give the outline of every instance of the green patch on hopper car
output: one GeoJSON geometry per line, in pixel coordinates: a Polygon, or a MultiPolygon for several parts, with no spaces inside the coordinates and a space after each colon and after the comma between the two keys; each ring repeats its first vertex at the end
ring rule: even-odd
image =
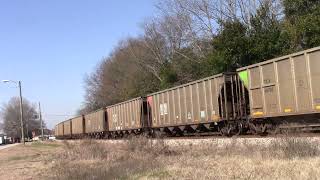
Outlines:
{"type": "Polygon", "coordinates": [[[247,87],[248,89],[249,84],[248,71],[246,70],[244,71],[242,71],[238,73],[241,80],[244,84],[246,88],[247,87]]]}

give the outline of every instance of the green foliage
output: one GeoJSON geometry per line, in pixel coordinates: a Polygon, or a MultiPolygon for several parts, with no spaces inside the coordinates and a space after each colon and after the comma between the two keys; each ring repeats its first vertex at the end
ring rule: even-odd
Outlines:
{"type": "Polygon", "coordinates": [[[167,88],[173,85],[177,80],[177,75],[175,71],[172,67],[171,64],[168,63],[166,64],[161,68],[160,72],[160,76],[162,80],[161,82],[161,86],[159,86],[163,89],[167,88]]]}
{"type": "Polygon", "coordinates": [[[283,31],[283,25],[271,12],[267,4],[260,7],[255,15],[251,17],[250,26],[237,20],[235,21],[230,21],[222,22],[222,31],[214,38],[213,42],[214,50],[208,58],[208,66],[211,70],[212,73],[230,71],[234,71],[238,68],[266,60],[291,52],[288,34],[283,31]]]}
{"type": "Polygon", "coordinates": [[[286,24],[286,29],[291,39],[291,46],[296,49],[305,49],[314,47],[320,45],[320,0],[284,0],[283,2],[286,24]]]}
{"type": "Polygon", "coordinates": [[[246,27],[241,22],[237,21],[228,21],[222,23],[223,29],[216,37],[213,41],[214,51],[211,56],[210,59],[214,72],[218,72],[233,71],[238,67],[243,64],[250,59],[248,52],[249,39],[246,34],[246,27]]]}
{"type": "Polygon", "coordinates": [[[257,10],[257,14],[251,18],[251,27],[247,28],[248,30],[248,35],[250,39],[249,42],[249,46],[248,52],[250,59],[241,66],[252,64],[266,60],[286,54],[287,54],[293,51],[290,48],[289,37],[287,33],[283,29],[283,25],[282,21],[278,19],[275,15],[271,13],[272,11],[268,4],[264,4],[257,10]]]}

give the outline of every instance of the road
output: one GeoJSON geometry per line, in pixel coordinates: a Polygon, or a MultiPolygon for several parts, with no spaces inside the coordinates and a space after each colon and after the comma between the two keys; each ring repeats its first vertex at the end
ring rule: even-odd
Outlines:
{"type": "Polygon", "coordinates": [[[1,145],[0,147],[0,151],[4,149],[6,149],[20,144],[18,143],[16,143],[14,144],[1,145]]]}

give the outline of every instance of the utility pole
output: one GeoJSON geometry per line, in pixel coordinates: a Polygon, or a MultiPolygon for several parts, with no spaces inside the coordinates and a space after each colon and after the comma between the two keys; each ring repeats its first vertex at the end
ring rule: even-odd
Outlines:
{"type": "Polygon", "coordinates": [[[21,139],[23,143],[24,144],[25,144],[24,133],[24,127],[23,112],[22,92],[22,87],[21,83],[22,85],[21,81],[4,80],[1,81],[4,83],[16,83],[14,84],[18,85],[19,89],[20,103],[20,119],[21,125],[20,123],[21,129],[21,139]]]}
{"type": "Polygon", "coordinates": [[[18,81],[19,90],[20,100],[20,112],[21,128],[21,132],[22,140],[23,144],[25,144],[24,133],[24,129],[23,114],[23,107],[22,96],[22,92],[21,81],[18,81]]]}
{"type": "Polygon", "coordinates": [[[41,140],[43,140],[44,133],[43,130],[43,124],[42,119],[41,106],[39,101],[39,115],[41,130],[41,140]]]}

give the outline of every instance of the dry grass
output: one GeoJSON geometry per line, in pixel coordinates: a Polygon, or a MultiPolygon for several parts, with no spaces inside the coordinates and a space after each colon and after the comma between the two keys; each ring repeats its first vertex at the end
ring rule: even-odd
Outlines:
{"type": "Polygon", "coordinates": [[[169,140],[152,140],[142,137],[135,137],[127,141],[100,141],[90,140],[55,142],[56,143],[32,143],[25,146],[20,145],[0,151],[0,179],[66,179],[70,180],[95,179],[318,179],[320,176],[320,153],[319,146],[320,138],[314,139],[306,138],[232,139],[228,138],[224,139],[198,140],[181,140],[177,141],[169,140]]]}
{"type": "Polygon", "coordinates": [[[209,143],[197,145],[188,145],[184,144],[172,146],[161,140],[152,140],[142,137],[137,138],[135,137],[128,141],[117,143],[110,141],[104,141],[100,142],[89,140],[80,141],[72,144],[65,142],[64,149],[61,154],[57,154],[57,161],[52,178],[55,179],[149,179],[317,179],[320,175],[319,164],[320,166],[320,152],[318,144],[304,138],[283,138],[275,139],[267,144],[256,144],[245,141],[240,142],[236,139],[232,139],[230,143],[222,144],[214,139],[209,143]]]}
{"type": "Polygon", "coordinates": [[[168,152],[162,148],[166,147],[155,144],[150,144],[146,138],[133,138],[133,139],[124,144],[113,144],[103,143],[92,140],[85,140],[71,145],[67,142],[64,142],[65,146],[65,150],[60,154],[57,155],[57,163],[53,179],[102,179],[115,179],[119,178],[126,179],[133,175],[156,170],[162,166],[153,159],[160,154],[168,152]]]}

